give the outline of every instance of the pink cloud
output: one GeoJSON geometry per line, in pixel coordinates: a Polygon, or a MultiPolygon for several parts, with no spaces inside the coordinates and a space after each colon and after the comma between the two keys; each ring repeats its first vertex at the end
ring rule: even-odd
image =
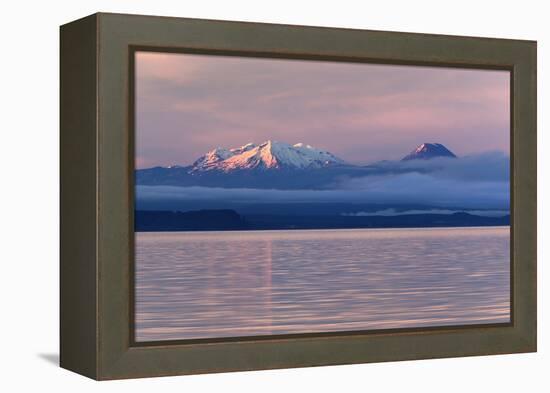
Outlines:
{"type": "Polygon", "coordinates": [[[437,141],[453,144],[448,148],[462,153],[509,149],[509,73],[504,71],[360,64],[155,53],[137,53],[137,155],[145,162],[163,164],[191,162],[205,151],[216,146],[237,146],[251,141],[258,142],[269,139],[291,142],[301,141],[327,149],[350,161],[365,161],[397,157],[422,142],[437,141]]]}

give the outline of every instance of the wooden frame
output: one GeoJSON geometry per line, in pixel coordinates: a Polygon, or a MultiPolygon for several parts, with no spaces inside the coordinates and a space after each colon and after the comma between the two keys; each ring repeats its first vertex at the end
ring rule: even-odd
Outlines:
{"type": "Polygon", "coordinates": [[[109,379],[386,361],[526,352],[536,351],[536,42],[527,41],[233,22],[99,13],[61,26],[61,366],[95,379],[109,379]],[[512,79],[511,109],[512,237],[511,302],[512,324],[425,328],[364,332],[276,336],[137,344],[133,340],[133,140],[133,95],[131,91],[134,51],[140,48],[191,53],[230,54],[244,56],[334,60],[339,61],[508,69],[512,79]]]}

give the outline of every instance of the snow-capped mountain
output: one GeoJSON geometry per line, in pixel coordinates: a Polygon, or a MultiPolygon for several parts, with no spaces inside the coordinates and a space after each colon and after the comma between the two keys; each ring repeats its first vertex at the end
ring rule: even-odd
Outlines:
{"type": "MultiPolygon", "coordinates": [[[[195,186],[221,188],[293,189],[329,189],[347,179],[405,173],[423,170],[417,165],[412,166],[400,161],[383,161],[366,165],[355,165],[348,163],[327,151],[318,149],[304,143],[290,144],[272,141],[267,141],[258,145],[251,143],[235,148],[216,148],[203,155],[192,164],[187,166],[175,165],[167,167],[156,167],[137,170],[135,179],[136,185],[162,185],[188,187],[195,186]]],[[[457,157],[442,145],[437,143],[424,143],[401,161],[417,159],[427,159],[435,157],[457,157]]]]}
{"type": "Polygon", "coordinates": [[[190,169],[189,173],[198,173],[208,171],[221,171],[227,173],[235,171],[259,169],[263,170],[272,169],[315,169],[338,165],[346,165],[346,162],[327,151],[320,150],[303,143],[298,143],[293,145],[269,140],[258,145],[250,143],[240,147],[231,149],[219,148],[210,151],[195,161],[190,169]]]}
{"type": "Polygon", "coordinates": [[[423,143],[410,153],[404,157],[401,161],[406,161],[418,159],[429,159],[437,157],[443,157],[456,158],[456,155],[449,150],[443,145],[439,143],[423,143]]]}

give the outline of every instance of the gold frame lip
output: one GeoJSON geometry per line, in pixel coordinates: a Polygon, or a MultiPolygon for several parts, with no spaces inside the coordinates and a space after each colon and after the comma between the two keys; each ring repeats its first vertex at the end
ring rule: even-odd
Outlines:
{"type": "Polygon", "coordinates": [[[242,336],[190,339],[183,339],[148,341],[130,341],[129,348],[154,347],[159,347],[212,344],[228,342],[279,341],[297,339],[304,339],[341,338],[356,336],[378,335],[415,334],[423,333],[428,334],[440,332],[457,331],[465,329],[482,329],[505,328],[514,327],[513,321],[499,323],[451,325],[440,325],[420,327],[398,328],[359,330],[346,330],[330,332],[293,333],[287,334],[242,336]]]}
{"type": "Polygon", "coordinates": [[[462,63],[439,61],[412,61],[400,60],[399,58],[385,59],[356,56],[351,56],[298,53],[286,53],[282,51],[248,51],[225,49],[208,49],[196,47],[180,47],[166,46],[168,47],[134,44],[128,44],[130,54],[141,52],[180,54],[191,54],[217,56],[245,57],[252,58],[315,61],[338,62],[369,64],[428,67],[454,68],[463,69],[488,70],[500,70],[513,72],[514,64],[488,63],[462,63]]]}
{"type": "Polygon", "coordinates": [[[470,37],[290,25],[99,13],[61,27],[62,99],[61,127],[62,217],[61,366],[96,379],[112,379],[388,361],[528,352],[536,351],[536,41],[470,37]],[[267,336],[177,341],[134,342],[131,327],[133,224],[133,102],[131,82],[132,66],[131,53],[137,48],[156,48],[161,51],[191,51],[238,55],[394,64],[450,66],[464,68],[505,69],[511,71],[511,218],[512,222],[511,255],[511,323],[490,325],[465,325],[422,328],[267,336]],[[75,168],[86,170],[86,185],[80,184],[70,175],[75,168]],[[70,136],[80,134],[96,142],[85,146],[70,136]],[[78,116],[91,121],[79,127],[74,123],[78,116]],[[73,67],[75,63],[93,64],[93,69],[73,67]],[[86,250],[94,251],[89,258],[81,257],[86,250]],[[70,286],[71,280],[78,280],[79,286],[70,286]],[[82,229],[70,230],[76,222],[82,229]],[[93,228],[96,238],[87,236],[93,228]],[[75,149],[82,155],[70,155],[75,149]],[[76,352],[73,347],[87,349],[76,352]],[[83,48],[82,40],[90,43],[83,48]]]}

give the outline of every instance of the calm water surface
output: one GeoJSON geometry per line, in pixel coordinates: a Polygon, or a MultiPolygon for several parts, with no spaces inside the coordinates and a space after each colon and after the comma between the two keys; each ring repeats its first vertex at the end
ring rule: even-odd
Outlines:
{"type": "Polygon", "coordinates": [[[371,229],[296,231],[188,232],[136,233],[136,341],[147,341],[316,332],[509,322],[509,227],[490,228],[371,229]]]}

